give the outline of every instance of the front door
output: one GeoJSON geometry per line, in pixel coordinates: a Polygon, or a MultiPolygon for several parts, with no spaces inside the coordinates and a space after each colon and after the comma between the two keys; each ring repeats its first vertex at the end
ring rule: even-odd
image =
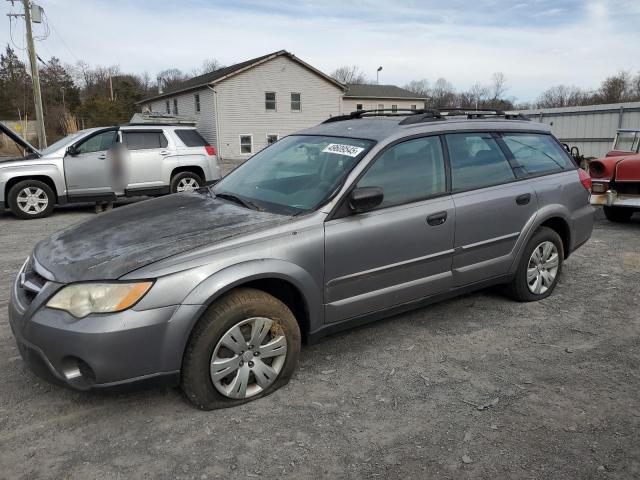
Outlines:
{"type": "Polygon", "coordinates": [[[435,135],[409,140],[392,146],[379,155],[357,183],[357,187],[376,186],[382,189],[384,196],[382,204],[373,211],[357,214],[347,214],[325,222],[325,318],[327,322],[341,321],[447,291],[451,285],[451,265],[453,249],[455,217],[453,201],[446,191],[446,178],[440,138],[435,135]]]}
{"type": "Polygon", "coordinates": [[[453,200],[456,209],[455,254],[453,260],[453,277],[455,286],[467,285],[496,276],[507,274],[514,258],[516,243],[528,222],[537,214],[537,199],[535,191],[529,181],[516,181],[514,170],[500,146],[498,137],[489,133],[470,132],[446,135],[451,165],[453,200]]]}
{"type": "Polygon", "coordinates": [[[89,199],[112,194],[111,179],[111,173],[108,168],[107,153],[116,140],[117,130],[113,129],[99,132],[91,135],[75,144],[74,154],[67,153],[64,158],[64,167],[68,197],[85,197],[89,199]]]}

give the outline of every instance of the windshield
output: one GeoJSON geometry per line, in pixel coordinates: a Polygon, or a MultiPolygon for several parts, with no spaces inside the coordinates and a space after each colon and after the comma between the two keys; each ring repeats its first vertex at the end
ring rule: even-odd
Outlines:
{"type": "Polygon", "coordinates": [[[61,139],[49,146],[45,149],[40,151],[41,155],[46,155],[50,154],[63,147],[72,143],[86,132],[86,130],[82,130],[71,134],[61,139]]]}
{"type": "Polygon", "coordinates": [[[214,193],[224,198],[231,199],[248,207],[278,213],[294,214],[315,209],[340,185],[345,176],[373,145],[374,141],[340,137],[295,135],[281,139],[258,153],[214,186],[214,193]]]}
{"type": "Polygon", "coordinates": [[[632,132],[618,132],[616,136],[616,140],[614,145],[613,150],[631,152],[638,152],[638,144],[640,141],[640,132],[632,132]]]}

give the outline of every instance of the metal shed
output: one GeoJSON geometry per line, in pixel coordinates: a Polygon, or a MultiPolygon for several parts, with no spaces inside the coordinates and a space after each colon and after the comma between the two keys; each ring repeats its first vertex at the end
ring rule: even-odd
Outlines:
{"type": "Polygon", "coordinates": [[[537,109],[531,110],[521,110],[517,112],[529,116],[531,120],[549,124],[555,136],[568,145],[579,147],[580,153],[588,157],[602,157],[610,150],[617,130],[622,128],[635,129],[640,129],[640,102],[629,102],[625,103],[537,109]]]}

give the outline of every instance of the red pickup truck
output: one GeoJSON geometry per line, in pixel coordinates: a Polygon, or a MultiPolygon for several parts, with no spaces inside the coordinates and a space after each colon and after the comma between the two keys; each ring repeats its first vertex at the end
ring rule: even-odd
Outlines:
{"type": "Polygon", "coordinates": [[[606,216],[610,221],[619,222],[629,221],[634,212],[640,211],[640,129],[621,129],[617,131],[612,150],[604,158],[593,160],[589,163],[589,172],[592,179],[591,196],[591,204],[596,205],[602,205],[606,216]]]}

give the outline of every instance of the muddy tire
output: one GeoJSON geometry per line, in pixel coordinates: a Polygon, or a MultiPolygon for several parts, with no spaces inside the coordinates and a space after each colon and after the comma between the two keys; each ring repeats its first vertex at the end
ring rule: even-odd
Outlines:
{"type": "Polygon", "coordinates": [[[560,277],[564,256],[563,243],[558,233],[547,227],[540,227],[534,234],[527,244],[520,259],[518,267],[512,282],[508,286],[508,294],[517,301],[526,302],[536,301],[548,297],[553,291],[560,277]]]}
{"type": "Polygon", "coordinates": [[[614,207],[604,206],[603,211],[606,217],[609,221],[616,222],[628,222],[631,218],[634,212],[633,208],[618,207],[614,207]]]}
{"type": "Polygon", "coordinates": [[[299,326],[291,310],[276,298],[260,290],[243,288],[232,291],[211,305],[197,323],[192,333],[183,357],[181,387],[188,400],[201,409],[210,410],[236,406],[266,396],[288,383],[296,367],[300,350],[301,338],[299,326]]]}
{"type": "Polygon", "coordinates": [[[7,197],[9,207],[13,214],[19,218],[24,219],[35,219],[49,216],[53,210],[56,200],[55,192],[45,183],[37,180],[25,180],[17,183],[9,190],[7,197]]]}

